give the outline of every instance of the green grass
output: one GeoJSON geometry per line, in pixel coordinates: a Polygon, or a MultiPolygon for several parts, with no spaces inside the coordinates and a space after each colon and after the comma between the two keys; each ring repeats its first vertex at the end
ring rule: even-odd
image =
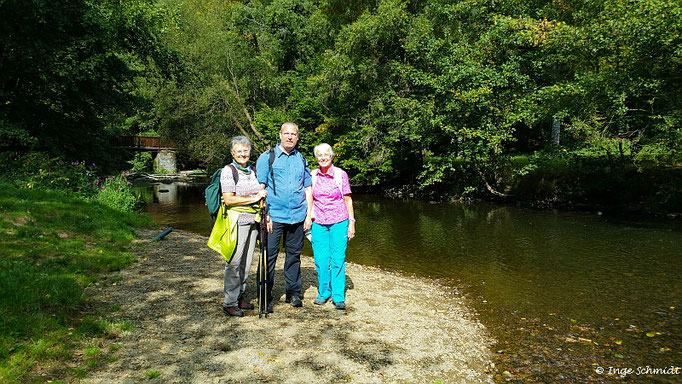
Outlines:
{"type": "Polygon", "coordinates": [[[162,374],[158,371],[156,370],[147,370],[145,373],[145,374],[148,379],[152,379],[157,378],[162,374]]]}
{"type": "Polygon", "coordinates": [[[96,338],[131,330],[134,326],[128,322],[116,323],[106,319],[108,308],[84,309],[87,299],[83,287],[102,278],[106,273],[124,268],[136,260],[126,247],[135,238],[134,227],[154,225],[148,218],[138,214],[120,212],[99,204],[70,197],[63,193],[28,189],[20,189],[0,180],[0,244],[0,335],[0,383],[33,382],[37,367],[53,367],[72,360],[79,349],[87,358],[83,365],[70,370],[72,377],[80,377],[112,356],[90,342],[96,338]]]}

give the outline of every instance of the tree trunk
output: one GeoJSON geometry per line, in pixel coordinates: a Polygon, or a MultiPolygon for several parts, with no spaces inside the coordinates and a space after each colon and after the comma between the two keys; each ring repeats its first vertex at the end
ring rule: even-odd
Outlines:
{"type": "Polygon", "coordinates": [[[552,128],[551,137],[552,145],[558,147],[560,144],[560,137],[561,121],[558,119],[554,118],[552,124],[552,128]]]}

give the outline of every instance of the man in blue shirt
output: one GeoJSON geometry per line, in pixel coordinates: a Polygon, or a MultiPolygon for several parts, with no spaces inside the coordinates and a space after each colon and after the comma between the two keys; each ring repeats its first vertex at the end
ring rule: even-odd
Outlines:
{"type": "Polygon", "coordinates": [[[302,307],[300,295],[302,284],[300,265],[300,255],[302,250],[304,234],[312,225],[312,181],[309,168],[304,156],[295,147],[299,138],[298,126],[290,121],[282,125],[280,132],[281,141],[276,147],[261,154],[256,163],[257,180],[265,186],[268,193],[267,200],[269,214],[266,218],[267,222],[267,267],[268,279],[267,292],[268,312],[272,312],[272,289],[275,273],[275,267],[280,245],[280,237],[284,236],[286,254],[284,268],[285,279],[286,301],[294,307],[302,307]],[[270,167],[270,156],[275,156],[270,167]]]}

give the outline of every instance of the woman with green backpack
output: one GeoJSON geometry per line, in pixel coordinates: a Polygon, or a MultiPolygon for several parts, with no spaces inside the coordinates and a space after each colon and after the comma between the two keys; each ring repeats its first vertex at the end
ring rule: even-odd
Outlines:
{"type": "Polygon", "coordinates": [[[225,315],[240,317],[244,316],[243,310],[251,310],[255,307],[243,298],[247,279],[253,258],[257,235],[258,209],[253,206],[268,195],[256,178],[255,167],[249,163],[251,147],[250,141],[244,136],[237,136],[231,139],[231,152],[233,159],[232,163],[225,166],[220,174],[220,182],[224,206],[220,210],[238,211],[238,216],[236,226],[236,243],[234,251],[229,259],[226,256],[226,264],[224,272],[224,298],[222,306],[225,315]]]}

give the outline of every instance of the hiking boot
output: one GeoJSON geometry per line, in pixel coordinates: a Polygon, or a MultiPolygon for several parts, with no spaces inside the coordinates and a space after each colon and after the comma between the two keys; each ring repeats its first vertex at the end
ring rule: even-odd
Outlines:
{"type": "Polygon", "coordinates": [[[292,297],[295,295],[299,295],[296,293],[288,293],[286,294],[285,303],[291,303],[292,297]]]}
{"type": "Polygon", "coordinates": [[[255,308],[254,305],[246,301],[244,301],[241,299],[239,299],[238,304],[239,309],[244,310],[252,310],[255,308]]]}
{"type": "Polygon", "coordinates": [[[227,315],[235,317],[243,317],[244,313],[236,306],[223,306],[222,308],[224,313],[227,315]]]}
{"type": "Polygon", "coordinates": [[[322,305],[328,302],[329,298],[325,299],[316,298],[314,301],[314,304],[317,305],[322,305]]]}
{"type": "Polygon", "coordinates": [[[287,297],[286,302],[291,304],[292,307],[302,307],[302,302],[298,294],[292,294],[288,299],[287,297]]]}
{"type": "Polygon", "coordinates": [[[339,310],[346,310],[346,306],[344,301],[340,302],[335,302],[334,304],[336,309],[339,310]]]}
{"type": "Polygon", "coordinates": [[[267,313],[272,313],[274,312],[273,307],[274,309],[274,303],[270,302],[267,306],[267,310],[266,308],[267,313]]]}

